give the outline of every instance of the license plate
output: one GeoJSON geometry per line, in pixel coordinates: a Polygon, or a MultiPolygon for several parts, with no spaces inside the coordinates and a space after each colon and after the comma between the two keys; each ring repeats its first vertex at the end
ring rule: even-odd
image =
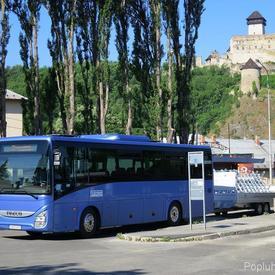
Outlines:
{"type": "Polygon", "coordinates": [[[11,225],[10,224],[9,229],[14,230],[20,230],[23,228],[21,226],[17,225],[11,225]]]}

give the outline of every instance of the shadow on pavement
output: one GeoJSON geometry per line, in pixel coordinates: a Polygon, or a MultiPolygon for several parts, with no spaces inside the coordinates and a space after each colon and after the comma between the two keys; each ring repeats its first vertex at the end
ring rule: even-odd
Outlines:
{"type": "MultiPolygon", "coordinates": [[[[115,237],[118,233],[131,233],[143,231],[143,232],[156,230],[167,227],[167,223],[165,222],[157,222],[159,223],[155,223],[136,225],[125,226],[113,228],[101,229],[97,234],[92,237],[92,239],[105,238],[115,237]]],[[[2,237],[10,239],[27,240],[41,240],[62,241],[78,239],[82,239],[82,237],[76,232],[74,233],[50,233],[44,234],[38,237],[34,237],[29,235],[26,233],[26,235],[18,235],[4,236],[2,237]]],[[[0,270],[0,275],[1,273],[1,268],[0,270]]]]}
{"type": "MultiPolygon", "coordinates": [[[[99,233],[94,236],[93,239],[115,237],[119,233],[125,234],[130,233],[152,231],[168,227],[167,222],[156,222],[158,223],[153,223],[137,225],[132,225],[113,228],[109,228],[100,230],[99,233]]],[[[244,225],[247,223],[239,223],[241,222],[235,223],[231,221],[243,217],[248,217],[257,216],[253,210],[241,210],[239,211],[233,211],[224,216],[216,216],[213,214],[207,215],[207,222],[221,221],[224,220],[226,224],[222,225],[217,225],[213,227],[218,227],[222,228],[231,227],[235,225],[244,225]],[[226,221],[230,221],[230,224],[226,223],[226,221]]],[[[5,238],[17,239],[26,240],[41,240],[62,241],[78,239],[82,239],[80,235],[76,233],[53,233],[55,234],[49,233],[51,234],[44,234],[39,237],[34,237],[27,235],[20,235],[2,236],[5,238]]],[[[196,219],[197,221],[202,222],[202,219],[196,219]]],[[[0,272],[1,275],[1,269],[0,272]]]]}
{"type": "Polygon", "coordinates": [[[12,268],[8,267],[0,267],[0,275],[19,274],[71,274],[75,274],[92,275],[96,274],[101,275],[101,274],[120,275],[120,274],[124,275],[128,274],[133,275],[137,275],[144,274],[146,273],[139,269],[127,270],[122,270],[107,272],[96,272],[81,268],[77,266],[79,264],[73,263],[66,263],[68,264],[56,265],[42,265],[32,266],[16,267],[12,268]]]}

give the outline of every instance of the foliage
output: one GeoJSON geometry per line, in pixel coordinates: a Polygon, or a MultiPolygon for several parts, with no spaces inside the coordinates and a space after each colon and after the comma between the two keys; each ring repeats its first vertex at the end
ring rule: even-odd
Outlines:
{"type": "Polygon", "coordinates": [[[192,128],[196,127],[200,133],[205,135],[211,131],[214,132],[218,132],[219,128],[219,123],[222,123],[231,113],[232,108],[238,101],[238,93],[237,93],[239,85],[240,77],[239,75],[234,75],[232,76],[228,69],[224,67],[221,68],[213,66],[208,68],[197,68],[192,72],[191,93],[191,100],[192,128]]]}
{"type": "Polygon", "coordinates": [[[269,83],[269,87],[273,89],[275,89],[275,75],[269,75],[267,78],[267,75],[265,75],[261,77],[261,87],[266,87],[267,89],[269,83]],[[268,82],[267,80],[268,77],[268,82]]]}

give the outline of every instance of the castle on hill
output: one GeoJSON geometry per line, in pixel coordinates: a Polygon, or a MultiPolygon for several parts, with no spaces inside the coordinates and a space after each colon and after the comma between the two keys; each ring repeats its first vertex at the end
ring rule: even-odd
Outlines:
{"type": "MultiPolygon", "coordinates": [[[[265,30],[266,24],[266,20],[258,11],[254,11],[247,19],[248,31],[248,35],[236,35],[231,38],[230,42],[230,46],[225,54],[220,54],[216,51],[213,51],[206,59],[204,64],[201,57],[196,57],[196,66],[201,67],[213,65],[217,65],[220,66],[225,65],[229,67],[232,71],[239,72],[241,69],[250,58],[257,63],[256,60],[260,60],[271,71],[275,71],[275,34],[266,34],[265,30]]],[[[260,64],[257,65],[261,68],[260,64]]]]}
{"type": "Polygon", "coordinates": [[[241,91],[246,94],[251,92],[255,89],[260,90],[260,78],[261,74],[265,74],[267,69],[271,73],[275,73],[275,34],[266,34],[265,30],[266,24],[266,20],[258,11],[254,11],[247,19],[248,33],[247,35],[233,35],[230,41],[230,46],[225,54],[219,54],[215,49],[206,59],[204,64],[201,57],[196,57],[196,67],[205,67],[214,65],[221,66],[228,66],[232,72],[241,72],[241,91]],[[264,64],[264,69],[262,64],[264,64]]]}

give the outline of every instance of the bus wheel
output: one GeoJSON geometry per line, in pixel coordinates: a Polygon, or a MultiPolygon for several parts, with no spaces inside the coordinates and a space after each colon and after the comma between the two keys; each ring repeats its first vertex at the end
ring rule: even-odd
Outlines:
{"type": "Polygon", "coordinates": [[[264,206],[263,212],[266,213],[270,213],[270,207],[269,203],[265,203],[264,206]]]}
{"type": "Polygon", "coordinates": [[[259,203],[257,205],[256,203],[255,211],[257,215],[262,215],[263,213],[263,208],[264,210],[263,205],[264,204],[259,203]]]}
{"type": "Polygon", "coordinates": [[[81,236],[86,237],[90,237],[94,235],[96,233],[99,226],[99,218],[97,213],[94,209],[90,208],[84,210],[81,216],[80,223],[80,232],[81,236]]]}
{"type": "Polygon", "coordinates": [[[182,216],[182,212],[180,204],[176,202],[172,202],[169,208],[168,215],[168,224],[172,226],[175,226],[180,224],[182,216]]]}
{"type": "Polygon", "coordinates": [[[27,234],[33,237],[41,237],[43,233],[42,232],[32,231],[26,231],[27,234]]]}
{"type": "Polygon", "coordinates": [[[217,216],[220,216],[221,214],[221,212],[215,212],[216,217],[217,216]]]}

